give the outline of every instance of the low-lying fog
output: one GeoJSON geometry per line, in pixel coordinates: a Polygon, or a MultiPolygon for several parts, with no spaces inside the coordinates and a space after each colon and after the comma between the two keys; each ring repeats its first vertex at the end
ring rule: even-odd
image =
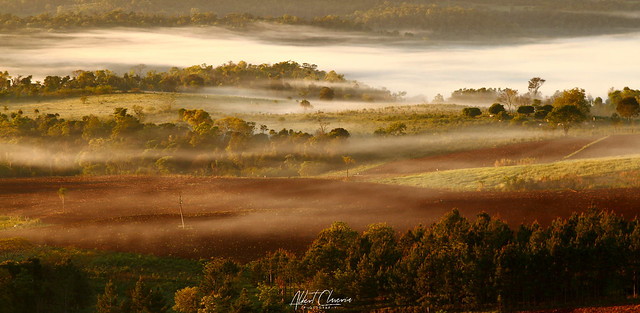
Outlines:
{"type": "Polygon", "coordinates": [[[407,90],[409,97],[422,95],[429,101],[438,93],[449,96],[452,91],[460,88],[505,87],[526,91],[530,77],[541,77],[547,80],[541,91],[548,96],[557,90],[579,87],[584,88],[594,96],[605,96],[610,87],[620,88],[637,84],[640,65],[636,57],[640,42],[640,33],[564,39],[508,45],[429,44],[413,44],[368,37],[363,34],[340,32],[326,32],[312,27],[270,26],[246,36],[217,27],[195,28],[113,29],[81,32],[40,32],[13,34],[0,34],[0,69],[9,71],[13,76],[33,74],[38,81],[47,75],[68,75],[76,69],[94,70],[105,68],[125,71],[138,64],[146,64],[148,69],[166,70],[172,66],[184,67],[204,63],[216,66],[226,62],[244,60],[250,63],[273,63],[288,60],[316,64],[323,70],[335,70],[353,79],[375,87],[386,87],[394,92],[407,90]]]}

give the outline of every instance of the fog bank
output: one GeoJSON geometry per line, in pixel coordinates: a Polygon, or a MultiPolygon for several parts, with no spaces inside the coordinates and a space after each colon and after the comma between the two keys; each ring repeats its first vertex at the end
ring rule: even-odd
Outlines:
{"type": "Polygon", "coordinates": [[[35,79],[41,79],[47,75],[67,75],[78,69],[92,70],[105,68],[126,71],[139,64],[147,64],[146,69],[166,70],[172,66],[185,67],[204,63],[215,65],[243,60],[256,64],[291,60],[315,64],[322,70],[333,70],[374,87],[386,87],[392,91],[407,91],[409,96],[424,95],[429,100],[439,93],[447,97],[452,91],[460,88],[507,87],[524,92],[531,77],[542,77],[547,80],[540,92],[550,96],[554,91],[578,87],[585,89],[594,96],[605,96],[610,87],[620,88],[638,83],[636,73],[640,71],[640,64],[634,60],[640,44],[640,33],[551,40],[534,43],[511,45],[493,45],[431,44],[427,41],[420,44],[385,43],[385,38],[368,38],[359,33],[333,32],[310,27],[274,26],[270,25],[246,35],[216,27],[90,30],[85,32],[52,33],[0,34],[0,64],[14,76],[33,74],[35,79]]]}

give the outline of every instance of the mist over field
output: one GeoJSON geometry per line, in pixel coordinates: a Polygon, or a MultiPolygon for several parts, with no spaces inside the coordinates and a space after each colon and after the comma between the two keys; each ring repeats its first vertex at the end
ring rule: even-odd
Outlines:
{"type": "Polygon", "coordinates": [[[591,95],[605,97],[610,87],[621,88],[638,81],[634,74],[640,71],[640,64],[635,59],[640,33],[523,42],[518,44],[470,45],[459,43],[437,44],[395,41],[364,34],[323,30],[309,26],[301,27],[269,25],[245,34],[216,27],[131,29],[123,28],[77,32],[33,32],[21,34],[0,34],[0,40],[5,43],[0,48],[0,65],[12,75],[34,75],[34,80],[41,80],[48,75],[68,75],[76,69],[94,70],[107,68],[121,72],[129,71],[134,65],[145,64],[143,72],[153,69],[166,70],[173,66],[182,67],[206,63],[214,65],[243,60],[253,64],[272,63],[287,60],[317,64],[320,69],[336,71],[373,87],[385,87],[394,92],[407,91],[409,96],[430,100],[438,93],[447,97],[455,89],[488,87],[526,90],[530,77],[544,77],[547,81],[540,92],[550,96],[554,91],[578,87],[583,88],[591,95]]]}
{"type": "Polygon", "coordinates": [[[312,1],[290,0],[0,0],[0,312],[298,312],[302,290],[324,290],[340,298],[307,300],[302,311],[317,312],[330,308],[352,312],[519,311],[544,308],[637,303],[629,312],[640,311],[636,290],[640,283],[640,162],[639,85],[640,2],[632,0],[531,1],[518,0],[312,1]]]}

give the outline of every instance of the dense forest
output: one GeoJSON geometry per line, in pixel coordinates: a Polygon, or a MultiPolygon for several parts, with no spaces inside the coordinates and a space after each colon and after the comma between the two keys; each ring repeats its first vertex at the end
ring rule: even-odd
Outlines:
{"type": "Polygon", "coordinates": [[[466,39],[483,38],[505,39],[525,36],[529,38],[612,33],[636,30],[640,27],[640,18],[631,14],[620,14],[616,11],[638,9],[632,2],[583,2],[560,5],[553,3],[515,6],[511,3],[479,4],[417,1],[397,3],[374,1],[346,5],[342,3],[333,6],[325,2],[307,2],[303,5],[284,2],[290,9],[262,2],[255,4],[248,2],[232,2],[242,4],[234,7],[224,3],[208,4],[187,7],[181,1],[180,8],[172,9],[176,5],[152,5],[152,1],[139,1],[134,5],[128,2],[123,4],[116,1],[86,2],[79,4],[62,1],[58,5],[47,2],[40,4],[41,10],[35,10],[39,5],[23,7],[19,1],[7,1],[4,14],[0,14],[0,31],[14,31],[28,29],[67,29],[90,27],[94,28],[120,26],[142,27],[165,26],[169,27],[214,25],[246,29],[257,22],[266,22],[297,25],[311,25],[333,29],[374,31],[378,33],[401,35],[406,39],[441,39],[462,38],[466,39]],[[165,8],[159,11],[150,8],[165,8]],[[337,11],[330,8],[340,7],[337,11]]]}
{"type": "MultiPolygon", "coordinates": [[[[203,12],[215,12],[219,14],[240,13],[246,13],[262,16],[278,16],[286,14],[309,18],[328,15],[345,15],[358,11],[364,11],[379,5],[392,6],[393,2],[381,0],[361,0],[345,2],[332,0],[319,2],[315,1],[273,0],[264,1],[250,0],[239,1],[223,0],[214,2],[205,0],[189,0],[177,2],[170,0],[143,0],[139,1],[119,0],[33,0],[28,2],[17,0],[1,0],[0,5],[5,12],[10,12],[22,16],[44,13],[78,12],[97,13],[118,9],[129,11],[152,13],[159,13],[171,15],[192,13],[196,11],[203,12]]],[[[456,1],[434,0],[408,0],[404,3],[415,5],[454,5],[462,7],[469,7],[507,9],[541,8],[559,10],[594,11],[627,11],[640,9],[640,5],[636,1],[622,0],[564,0],[560,1],[546,0],[533,2],[522,0],[486,0],[478,1],[460,0],[456,1]]]]}
{"type": "Polygon", "coordinates": [[[204,87],[233,87],[273,91],[274,96],[294,98],[312,98],[326,100],[343,100],[390,101],[395,99],[388,90],[370,88],[355,81],[349,81],[334,71],[327,72],[318,70],[316,65],[289,61],[272,64],[254,65],[241,61],[236,64],[232,62],[215,67],[206,64],[193,66],[182,69],[173,67],[167,72],[149,71],[143,75],[144,65],[137,66],[129,72],[119,75],[109,70],[86,71],[82,70],[75,71],[72,76],[46,76],[42,82],[33,80],[32,76],[21,76],[13,77],[7,72],[0,72],[0,101],[47,97],[62,98],[72,96],[148,91],[175,92],[183,91],[192,92],[197,91],[204,87]]]}
{"type": "Polygon", "coordinates": [[[83,268],[67,259],[51,263],[44,260],[6,261],[0,265],[0,312],[86,312],[95,305],[95,312],[181,312],[185,313],[230,312],[292,312],[297,304],[308,309],[321,308],[334,304],[349,311],[418,312],[441,310],[489,310],[510,311],[547,305],[601,303],[620,301],[636,295],[639,281],[640,225],[638,219],[628,220],[615,214],[590,208],[586,213],[575,213],[568,219],[557,218],[548,228],[535,223],[521,225],[514,231],[502,220],[482,213],[470,221],[454,209],[433,225],[416,227],[399,236],[394,229],[385,224],[373,224],[361,233],[338,221],[320,232],[305,252],[297,255],[283,250],[270,252],[262,258],[245,264],[229,259],[215,258],[203,263],[199,283],[175,290],[173,298],[140,276],[111,281],[92,290],[87,288],[93,278],[83,268]],[[314,292],[325,291],[324,295],[311,301],[314,292]]]}

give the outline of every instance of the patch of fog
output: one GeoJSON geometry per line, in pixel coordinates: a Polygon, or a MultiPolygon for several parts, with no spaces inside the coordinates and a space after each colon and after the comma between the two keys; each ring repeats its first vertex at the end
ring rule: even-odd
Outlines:
{"type": "Polygon", "coordinates": [[[47,75],[66,75],[77,69],[99,69],[106,68],[124,71],[141,63],[147,64],[147,69],[167,70],[172,66],[184,67],[204,63],[218,65],[232,60],[236,62],[243,60],[253,64],[272,63],[288,60],[316,64],[323,70],[333,70],[374,87],[386,87],[394,92],[407,91],[409,95],[432,99],[438,93],[447,96],[455,89],[488,87],[517,89],[524,92],[531,77],[543,77],[547,81],[541,91],[550,96],[554,91],[579,87],[596,96],[606,97],[609,87],[620,88],[637,83],[636,73],[640,72],[640,63],[635,62],[640,33],[549,40],[532,43],[508,45],[489,45],[433,44],[425,43],[393,45],[381,38],[367,38],[362,34],[322,30],[312,27],[303,27],[264,25],[249,35],[216,27],[130,29],[122,28],[61,33],[36,32],[18,35],[0,34],[0,40],[4,43],[0,48],[0,64],[14,76],[34,74],[34,78],[41,80],[47,75]]]}
{"type": "MultiPolygon", "coordinates": [[[[487,129],[479,127],[440,134],[427,134],[411,136],[393,137],[383,137],[361,136],[355,137],[340,145],[334,145],[320,146],[306,149],[305,154],[309,156],[322,156],[328,154],[326,149],[330,149],[333,153],[354,155],[373,154],[387,158],[410,155],[416,157],[428,155],[523,141],[529,141],[552,137],[553,133],[528,130],[506,130],[498,133],[493,129],[487,129]]],[[[134,159],[142,159],[155,160],[166,156],[170,156],[177,160],[195,163],[213,159],[226,158],[227,153],[208,150],[180,151],[167,151],[151,149],[119,149],[109,148],[108,153],[104,152],[105,147],[77,147],[71,146],[63,149],[57,144],[33,146],[28,144],[8,143],[0,143],[0,162],[20,166],[33,166],[45,169],[71,169],[96,163],[117,162],[124,162],[134,159]]],[[[239,151],[244,157],[267,155],[272,148],[268,146],[254,147],[239,151]]],[[[278,146],[278,154],[283,155],[300,152],[296,146],[278,146]]]]}

